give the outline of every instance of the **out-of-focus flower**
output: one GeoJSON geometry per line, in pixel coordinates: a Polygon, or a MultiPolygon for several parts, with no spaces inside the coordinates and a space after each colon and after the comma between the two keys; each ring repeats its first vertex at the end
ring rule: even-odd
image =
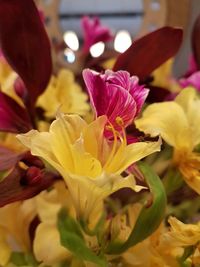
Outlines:
{"type": "Polygon", "coordinates": [[[179,80],[180,85],[184,88],[190,86],[194,87],[197,91],[200,91],[200,71],[196,71],[198,72],[195,72],[188,77],[187,78],[183,78],[179,80]]]}
{"type": "Polygon", "coordinates": [[[43,94],[38,98],[37,106],[42,107],[45,111],[45,115],[50,118],[54,118],[58,109],[64,113],[76,113],[83,116],[89,111],[89,106],[87,102],[87,98],[86,94],[82,91],[80,86],[75,82],[73,73],[70,70],[63,69],[59,72],[57,77],[53,76],[47,88],[43,94]]]}
{"type": "MultiPolygon", "coordinates": [[[[141,109],[148,94],[149,90],[140,85],[137,77],[135,76],[130,77],[129,73],[125,71],[119,71],[115,72],[107,70],[104,75],[88,69],[83,71],[83,75],[85,83],[86,84],[92,106],[95,112],[96,117],[103,115],[107,115],[109,123],[115,128],[113,129],[120,131],[127,126],[132,123],[133,119],[137,116],[141,109]]],[[[106,135],[110,136],[112,134],[111,131],[106,131],[106,135]]]]}
{"type": "Polygon", "coordinates": [[[71,255],[68,250],[61,246],[59,233],[57,227],[57,219],[58,213],[61,208],[67,208],[69,213],[73,213],[69,193],[66,188],[65,183],[61,181],[55,184],[53,189],[50,191],[44,191],[34,199],[35,201],[36,208],[40,221],[39,225],[37,227],[33,244],[33,248],[34,254],[38,262],[42,262],[46,265],[52,266],[57,263],[67,259],[71,255]]]}
{"type": "Polygon", "coordinates": [[[178,247],[185,247],[195,245],[199,242],[200,238],[200,224],[185,224],[180,221],[174,217],[170,217],[168,221],[170,225],[170,231],[165,234],[163,238],[173,246],[178,247]]]}
{"type": "Polygon", "coordinates": [[[13,251],[29,252],[31,249],[30,237],[29,232],[29,228],[30,224],[34,217],[36,212],[32,199],[24,202],[16,202],[8,205],[0,209],[0,234],[1,232],[0,239],[0,265],[5,266],[9,259],[13,251]]]}
{"type": "Polygon", "coordinates": [[[199,173],[200,167],[200,155],[193,151],[200,142],[200,100],[197,96],[197,94],[193,88],[186,88],[175,99],[175,101],[152,104],[145,110],[141,119],[136,120],[136,126],[142,131],[152,136],[156,136],[160,134],[165,141],[174,148],[173,163],[178,167],[184,178],[186,183],[197,192],[200,193],[200,177],[199,173]]]}
{"type": "Polygon", "coordinates": [[[163,240],[163,237],[168,231],[167,227],[164,226],[164,224],[161,224],[159,228],[150,236],[145,240],[135,246],[134,246],[128,250],[122,255],[123,261],[123,266],[128,267],[178,267],[180,266],[178,262],[176,257],[177,255],[175,250],[176,248],[169,243],[165,243],[163,240]]]}
{"type": "Polygon", "coordinates": [[[76,115],[61,115],[51,124],[49,132],[40,132],[33,130],[26,134],[18,136],[22,143],[30,149],[33,155],[37,155],[43,158],[59,171],[64,178],[66,182],[73,200],[78,216],[82,216],[88,218],[91,212],[98,203],[107,196],[123,187],[129,187],[138,192],[142,188],[136,185],[133,176],[121,177],[120,174],[128,168],[131,164],[152,153],[160,150],[160,142],[140,142],[129,145],[126,144],[126,138],[121,135],[120,139],[113,128],[114,140],[109,142],[104,136],[104,129],[108,121],[106,116],[101,116],[88,125],[83,119],[76,115]]]}
{"type": "Polygon", "coordinates": [[[194,56],[193,54],[189,56],[189,61],[188,68],[185,75],[183,76],[187,77],[198,71],[198,67],[194,56]]]}
{"type": "Polygon", "coordinates": [[[16,80],[18,76],[16,72],[14,72],[7,62],[3,56],[1,56],[0,59],[0,87],[2,92],[6,94],[12,98],[19,104],[22,106],[24,106],[22,101],[19,96],[15,93],[14,86],[16,80]]]}
{"type": "Polygon", "coordinates": [[[81,27],[82,25],[84,43],[83,46],[83,52],[87,54],[88,53],[91,46],[99,42],[105,42],[110,41],[113,37],[111,32],[109,28],[107,27],[102,25],[98,17],[90,18],[88,16],[84,16],[81,21],[81,27]]]}
{"type": "Polygon", "coordinates": [[[166,88],[170,90],[169,85],[170,87],[170,82],[173,76],[172,73],[172,69],[174,61],[173,59],[169,59],[152,73],[152,75],[154,79],[152,83],[152,84],[156,86],[160,86],[166,88]]]}

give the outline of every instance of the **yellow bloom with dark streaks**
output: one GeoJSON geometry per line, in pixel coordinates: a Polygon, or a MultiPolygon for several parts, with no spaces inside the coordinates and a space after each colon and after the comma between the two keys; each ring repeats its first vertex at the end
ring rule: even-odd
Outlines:
{"type": "Polygon", "coordinates": [[[142,188],[136,185],[134,177],[131,174],[124,177],[120,176],[129,166],[135,162],[156,151],[160,151],[160,142],[140,142],[127,145],[126,137],[121,135],[113,129],[114,139],[111,141],[106,139],[104,135],[105,126],[109,123],[106,116],[101,116],[88,125],[84,120],[77,115],[61,115],[50,125],[49,132],[40,132],[33,130],[23,135],[18,136],[22,143],[30,149],[33,155],[40,156],[61,173],[65,180],[74,203],[78,216],[88,218],[93,209],[107,196],[121,188],[129,187],[138,192],[142,188]]]}
{"type": "Polygon", "coordinates": [[[196,92],[193,88],[186,88],[176,97],[175,101],[151,104],[143,113],[142,118],[136,120],[136,124],[137,128],[144,132],[153,136],[161,135],[164,140],[171,146],[174,148],[173,160],[173,164],[178,167],[183,176],[186,183],[194,190],[198,193],[200,193],[200,153],[195,152],[195,148],[200,144],[200,100],[196,92]]]}

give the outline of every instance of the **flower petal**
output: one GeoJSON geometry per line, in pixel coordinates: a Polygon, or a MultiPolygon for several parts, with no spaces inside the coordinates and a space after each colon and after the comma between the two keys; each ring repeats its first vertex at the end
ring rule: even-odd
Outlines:
{"type": "Polygon", "coordinates": [[[141,142],[133,143],[129,145],[124,147],[123,143],[117,151],[109,165],[106,166],[106,172],[111,173],[119,174],[123,172],[125,170],[132,164],[149,155],[155,152],[160,151],[161,141],[161,140],[156,141],[158,142],[141,142]]]}
{"type": "Polygon", "coordinates": [[[165,102],[161,103],[153,104],[147,107],[143,113],[142,118],[135,121],[136,127],[147,134],[149,134],[154,137],[160,134],[165,141],[170,145],[177,148],[184,148],[186,147],[191,149],[190,137],[189,126],[186,116],[182,107],[174,102],[165,102]]]}
{"type": "Polygon", "coordinates": [[[189,125],[190,129],[190,140],[192,140],[192,147],[194,147],[200,143],[200,126],[199,128],[200,122],[200,99],[198,96],[196,91],[192,88],[187,88],[183,90],[182,91],[176,98],[175,101],[183,108],[187,118],[189,125]]]}
{"type": "Polygon", "coordinates": [[[36,258],[39,262],[42,261],[45,265],[52,266],[52,265],[58,263],[56,262],[61,262],[67,259],[70,255],[70,254],[60,243],[60,238],[58,230],[54,224],[42,223],[37,227],[37,228],[33,246],[34,253],[36,257],[36,258]]]}

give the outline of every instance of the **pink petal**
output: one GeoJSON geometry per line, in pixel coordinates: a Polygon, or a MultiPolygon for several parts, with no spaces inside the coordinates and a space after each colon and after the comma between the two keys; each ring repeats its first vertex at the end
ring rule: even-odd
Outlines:
{"type": "Polygon", "coordinates": [[[184,88],[188,86],[192,86],[198,90],[199,92],[200,90],[200,71],[197,71],[187,78],[183,78],[179,80],[180,85],[184,88]]]}
{"type": "MultiPolygon", "coordinates": [[[[130,77],[129,73],[125,71],[120,71],[116,72],[110,71],[106,71],[105,74],[101,74],[88,69],[83,71],[83,77],[89,94],[90,100],[95,112],[96,116],[106,115],[108,118],[108,120],[116,130],[121,131],[122,127],[125,128],[130,125],[141,109],[144,102],[147,96],[149,90],[139,85],[137,76],[130,77]]],[[[112,135],[112,131],[106,130],[106,136],[112,135]]]]}
{"type": "Polygon", "coordinates": [[[111,31],[105,26],[101,25],[100,21],[98,17],[90,18],[88,16],[84,16],[81,21],[81,27],[82,25],[84,43],[83,47],[83,51],[84,53],[88,53],[91,46],[98,42],[103,41],[101,42],[106,42],[112,39],[113,37],[111,31]]]}
{"type": "Polygon", "coordinates": [[[106,113],[108,106],[109,100],[109,96],[106,85],[100,74],[96,72],[89,69],[87,69],[83,71],[83,76],[89,95],[92,107],[93,107],[96,115],[96,117],[106,114],[106,113]]]}

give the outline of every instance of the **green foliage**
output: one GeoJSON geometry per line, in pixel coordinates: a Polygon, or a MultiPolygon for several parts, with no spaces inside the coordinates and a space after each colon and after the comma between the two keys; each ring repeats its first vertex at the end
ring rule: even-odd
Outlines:
{"type": "Polygon", "coordinates": [[[91,249],[87,247],[82,233],[81,228],[78,222],[76,221],[71,217],[63,210],[60,211],[58,218],[58,227],[60,235],[61,244],[75,255],[80,260],[92,262],[102,267],[106,267],[108,266],[106,260],[101,256],[95,254],[91,249]]]}
{"type": "Polygon", "coordinates": [[[10,261],[11,263],[15,265],[13,266],[28,267],[34,267],[38,266],[38,264],[34,257],[30,254],[26,254],[22,252],[14,252],[11,254],[10,261]]]}
{"type": "Polygon", "coordinates": [[[166,199],[166,194],[162,183],[160,179],[152,170],[146,163],[140,162],[138,165],[140,170],[144,176],[147,183],[151,192],[153,198],[151,206],[144,205],[141,211],[134,227],[128,239],[125,243],[113,243],[109,245],[107,249],[107,253],[112,254],[118,254],[122,253],[131,247],[146,239],[149,236],[158,228],[164,217],[167,200],[166,199]]]}

